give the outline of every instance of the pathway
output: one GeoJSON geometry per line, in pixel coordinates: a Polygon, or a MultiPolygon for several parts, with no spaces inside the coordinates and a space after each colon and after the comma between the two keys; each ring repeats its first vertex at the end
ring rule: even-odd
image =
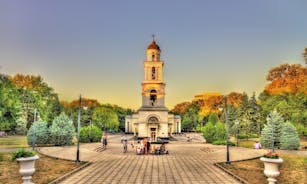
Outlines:
{"type": "MultiPolygon", "coordinates": [[[[88,184],[95,183],[194,183],[239,183],[237,181],[213,165],[213,163],[225,161],[225,146],[215,146],[208,144],[189,142],[173,141],[166,145],[171,154],[168,155],[137,155],[130,149],[127,154],[122,152],[122,146],[120,143],[120,136],[117,135],[113,136],[109,136],[109,141],[108,148],[102,152],[96,152],[95,150],[101,143],[81,144],[81,160],[94,162],[91,165],[65,179],[62,183],[72,184],[77,183],[84,183],[88,184]]],[[[52,156],[74,160],[76,149],[75,147],[48,147],[41,148],[41,152],[52,156]]],[[[237,160],[255,157],[264,154],[265,150],[256,150],[241,148],[231,147],[230,152],[231,160],[237,160]]]]}

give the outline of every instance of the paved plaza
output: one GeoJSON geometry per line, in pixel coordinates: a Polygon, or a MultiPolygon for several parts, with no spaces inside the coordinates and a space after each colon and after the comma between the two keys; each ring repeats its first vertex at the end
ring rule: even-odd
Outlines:
{"type": "MultiPolygon", "coordinates": [[[[99,152],[96,151],[101,143],[81,144],[81,151],[80,156],[82,161],[91,161],[91,165],[71,175],[61,182],[69,184],[78,183],[84,183],[88,184],[93,183],[240,183],[213,165],[216,162],[221,162],[225,161],[226,155],[225,146],[214,146],[209,144],[205,144],[197,141],[193,142],[179,141],[172,141],[166,146],[170,153],[169,155],[136,155],[129,145],[128,153],[123,153],[122,146],[120,142],[120,135],[113,135],[108,138],[109,142],[108,147],[105,151],[99,152]]],[[[72,147],[52,147],[40,148],[41,153],[55,157],[75,160],[76,154],[76,146],[72,147]]],[[[230,156],[231,160],[238,160],[256,157],[265,153],[265,150],[257,150],[242,148],[231,147],[230,152],[230,156]]]]}

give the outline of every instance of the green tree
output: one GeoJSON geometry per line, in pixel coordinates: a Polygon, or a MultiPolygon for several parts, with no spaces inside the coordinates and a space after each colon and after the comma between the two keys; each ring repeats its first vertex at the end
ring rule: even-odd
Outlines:
{"type": "Polygon", "coordinates": [[[38,121],[30,127],[30,128],[27,135],[28,144],[31,145],[32,145],[34,141],[37,144],[46,144],[50,142],[50,137],[49,130],[47,126],[47,123],[44,122],[39,120],[40,121],[38,121]]]}
{"type": "Polygon", "coordinates": [[[94,109],[93,116],[92,118],[96,126],[97,126],[101,129],[108,130],[113,130],[117,131],[119,126],[119,122],[117,114],[110,108],[102,107],[98,107],[94,109]]]}
{"type": "Polygon", "coordinates": [[[297,150],[298,149],[300,145],[300,141],[296,128],[290,122],[286,122],[282,127],[281,129],[280,142],[280,148],[283,149],[297,150]]]}
{"type": "Polygon", "coordinates": [[[267,114],[274,109],[279,110],[277,111],[281,113],[285,120],[287,120],[291,122],[295,125],[299,125],[300,124],[304,126],[305,127],[307,127],[307,95],[303,93],[297,93],[295,94],[288,94],[276,95],[268,96],[262,95],[266,97],[261,99],[261,106],[263,110],[265,115],[267,114]]]}
{"type": "Polygon", "coordinates": [[[284,123],[285,123],[284,120],[280,114],[275,110],[273,110],[267,117],[267,124],[265,124],[263,129],[261,133],[260,141],[263,146],[269,148],[273,148],[272,146],[273,144],[275,149],[275,147],[279,148],[280,146],[280,142],[281,130],[284,123]]]}
{"type": "Polygon", "coordinates": [[[27,120],[25,115],[20,115],[16,122],[16,133],[19,135],[26,135],[28,130],[27,127],[27,120]]]}
{"type": "Polygon", "coordinates": [[[218,122],[215,127],[214,141],[219,140],[226,140],[226,131],[225,124],[224,124],[220,122],[218,122]]]}
{"type": "Polygon", "coordinates": [[[52,143],[58,146],[59,145],[71,145],[72,143],[75,128],[74,128],[72,120],[63,112],[57,117],[53,120],[52,125],[50,128],[50,134],[52,139],[52,143]]]}
{"type": "Polygon", "coordinates": [[[215,126],[212,124],[214,123],[208,122],[203,129],[203,135],[206,140],[207,143],[211,143],[215,140],[216,130],[215,126]]]}
{"type": "Polygon", "coordinates": [[[208,118],[208,122],[210,122],[214,125],[216,125],[218,121],[218,118],[216,114],[212,113],[210,113],[208,118]]]}
{"type": "Polygon", "coordinates": [[[82,127],[80,131],[80,141],[83,142],[99,142],[101,141],[102,133],[101,129],[100,129],[96,126],[95,125],[91,125],[91,126],[82,127]]]}
{"type": "Polygon", "coordinates": [[[18,92],[14,84],[10,81],[8,76],[1,74],[0,75],[0,130],[4,131],[13,132],[14,132],[16,125],[16,121],[18,120],[20,111],[21,111],[21,103],[18,97],[18,92]]]}

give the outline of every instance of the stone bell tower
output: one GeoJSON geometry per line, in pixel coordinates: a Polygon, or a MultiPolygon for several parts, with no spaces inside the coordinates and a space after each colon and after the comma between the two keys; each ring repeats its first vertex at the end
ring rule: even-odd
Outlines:
{"type": "Polygon", "coordinates": [[[140,109],[138,110],[146,110],[153,109],[168,110],[165,106],[165,84],[163,80],[163,68],[164,62],[160,60],[160,55],[161,51],[159,47],[156,43],[154,37],[151,43],[147,48],[146,52],[147,60],[144,61],[144,79],[142,83],[142,105],[140,109]]]}
{"type": "Polygon", "coordinates": [[[163,70],[164,62],[160,60],[160,55],[161,51],[153,36],[152,42],[149,45],[146,50],[146,59],[147,60],[143,61],[144,67],[144,79],[142,83],[142,106],[139,108],[137,113],[125,117],[125,133],[132,133],[139,138],[150,138],[151,141],[156,141],[159,139],[168,138],[174,133],[181,133],[181,118],[168,113],[168,110],[165,106],[165,84],[163,78],[163,70]]]}

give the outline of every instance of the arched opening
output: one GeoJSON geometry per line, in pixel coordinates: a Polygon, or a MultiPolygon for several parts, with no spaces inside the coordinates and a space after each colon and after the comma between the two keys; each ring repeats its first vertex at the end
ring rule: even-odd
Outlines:
{"type": "Polygon", "coordinates": [[[155,67],[152,67],[152,80],[155,80],[156,78],[156,71],[155,67]]]}
{"type": "Polygon", "coordinates": [[[151,90],[150,93],[150,102],[152,106],[154,106],[157,100],[157,91],[155,90],[151,90]]]}

